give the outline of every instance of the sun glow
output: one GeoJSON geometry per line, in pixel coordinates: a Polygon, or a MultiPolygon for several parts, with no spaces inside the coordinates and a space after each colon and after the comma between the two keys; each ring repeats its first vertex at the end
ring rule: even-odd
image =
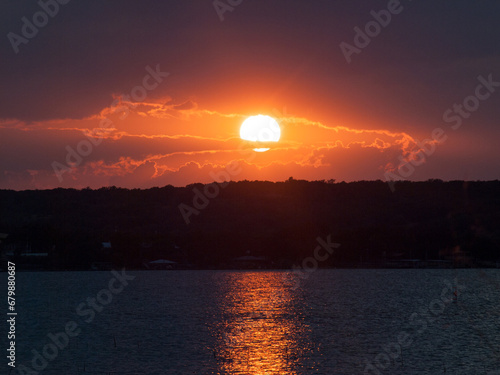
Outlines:
{"type": "Polygon", "coordinates": [[[219,338],[215,347],[214,354],[217,360],[220,373],[229,374],[246,374],[251,375],[280,374],[297,375],[297,365],[299,361],[312,348],[307,344],[301,341],[300,336],[309,334],[307,327],[300,323],[299,314],[297,309],[299,295],[289,287],[288,280],[275,273],[245,272],[232,275],[228,274],[218,279],[219,285],[218,305],[224,318],[217,330],[219,338]]]}
{"type": "MultiPolygon", "coordinates": [[[[240,135],[241,139],[253,142],[276,142],[280,140],[281,130],[279,125],[275,119],[269,116],[263,115],[249,116],[242,124],[240,128],[240,135]]],[[[254,148],[254,151],[259,152],[263,152],[269,150],[269,148],[254,148]]]]}

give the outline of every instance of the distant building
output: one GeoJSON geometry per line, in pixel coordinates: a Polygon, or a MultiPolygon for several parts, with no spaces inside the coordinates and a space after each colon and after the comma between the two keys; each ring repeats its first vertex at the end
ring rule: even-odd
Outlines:
{"type": "Polygon", "coordinates": [[[147,264],[147,268],[149,269],[158,270],[169,270],[176,269],[178,265],[178,263],[176,262],[164,259],[159,259],[157,260],[148,262],[147,264]]]}
{"type": "Polygon", "coordinates": [[[101,249],[104,250],[111,250],[112,248],[111,242],[102,242],[101,245],[101,249]]]}
{"type": "Polygon", "coordinates": [[[30,253],[21,253],[20,256],[22,257],[39,258],[48,257],[49,254],[45,252],[36,253],[32,252],[28,252],[30,253]]]}

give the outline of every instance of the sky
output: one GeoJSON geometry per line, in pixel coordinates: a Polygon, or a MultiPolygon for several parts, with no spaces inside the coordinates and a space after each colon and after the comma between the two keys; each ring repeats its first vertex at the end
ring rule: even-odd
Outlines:
{"type": "Polygon", "coordinates": [[[7,1],[0,4],[0,189],[99,188],[105,186],[140,188],[228,180],[260,180],[281,181],[289,179],[352,181],[363,180],[491,180],[500,179],[500,127],[498,122],[500,111],[500,1],[392,0],[388,1],[284,0],[136,0],[71,0],[7,1]],[[274,117],[280,126],[281,138],[265,152],[254,152],[255,144],[240,139],[239,128],[247,117],[260,114],[274,117]]]}

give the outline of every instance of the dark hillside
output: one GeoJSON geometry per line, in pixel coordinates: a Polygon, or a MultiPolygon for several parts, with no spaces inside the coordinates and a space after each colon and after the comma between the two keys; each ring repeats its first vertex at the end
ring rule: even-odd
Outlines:
{"type": "Polygon", "coordinates": [[[441,260],[445,264],[457,266],[493,266],[500,257],[500,181],[472,182],[454,181],[398,182],[394,193],[381,181],[347,183],[311,182],[290,179],[279,183],[255,181],[232,182],[225,186],[195,184],[182,188],[169,186],[144,190],[129,190],[112,187],[95,190],[58,189],[41,191],[0,191],[0,233],[9,234],[1,243],[3,256],[13,257],[20,263],[35,263],[49,269],[89,269],[95,262],[116,266],[139,267],[154,259],[167,259],[177,262],[183,267],[232,267],[234,258],[245,255],[267,258],[264,267],[289,267],[313,255],[317,237],[325,238],[329,235],[342,246],[320,266],[356,267],[404,266],[407,259],[419,259],[424,267],[427,260],[441,260]],[[28,253],[47,253],[43,260],[28,253]],[[187,220],[187,224],[179,207],[181,203],[187,220]],[[202,196],[204,190],[209,197],[202,196]]]}

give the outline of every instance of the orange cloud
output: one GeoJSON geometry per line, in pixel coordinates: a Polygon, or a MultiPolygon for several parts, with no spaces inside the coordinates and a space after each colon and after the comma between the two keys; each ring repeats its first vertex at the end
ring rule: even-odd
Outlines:
{"type": "Polygon", "coordinates": [[[239,127],[249,113],[225,113],[203,108],[192,99],[178,103],[169,98],[154,102],[134,103],[115,97],[113,104],[88,118],[27,123],[7,119],[0,123],[0,133],[10,138],[10,142],[3,151],[9,159],[16,158],[18,162],[1,165],[4,170],[1,186],[13,181],[24,187],[56,186],[95,187],[114,183],[133,186],[136,181],[140,186],[152,186],[164,184],[181,185],[196,182],[211,182],[210,175],[237,161],[242,171],[232,179],[260,179],[279,180],[290,177],[309,179],[333,179],[348,180],[381,178],[383,171],[396,167],[399,158],[417,158],[420,149],[415,138],[404,132],[400,133],[383,129],[366,129],[336,124],[329,124],[277,111],[273,114],[282,129],[282,139],[265,153],[252,152],[253,145],[239,139],[239,127]],[[68,158],[69,149],[75,152],[85,150],[78,163],[73,163],[63,176],[65,181],[58,181],[51,165],[56,162],[66,166],[68,158]],[[16,152],[27,144],[33,145],[21,158],[16,152]]]}

